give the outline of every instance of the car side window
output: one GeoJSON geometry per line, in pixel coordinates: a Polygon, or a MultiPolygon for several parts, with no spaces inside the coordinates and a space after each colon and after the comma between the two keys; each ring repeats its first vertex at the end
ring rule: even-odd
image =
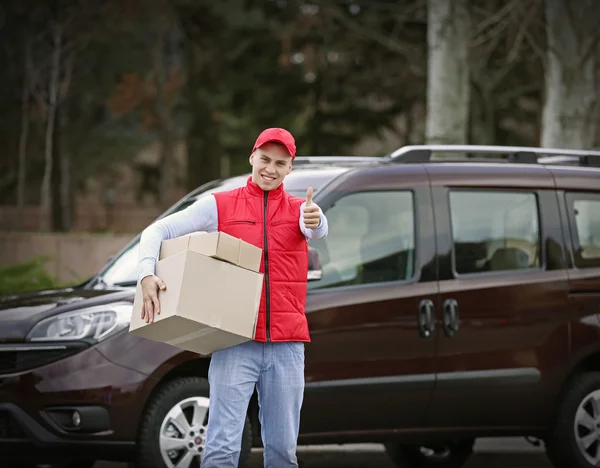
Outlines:
{"type": "Polygon", "coordinates": [[[579,268],[600,267],[600,194],[568,193],[567,198],[571,221],[571,229],[573,236],[575,265],[579,268]]]}
{"type": "Polygon", "coordinates": [[[409,280],[414,274],[415,231],[413,194],[409,191],[379,191],[354,193],[344,196],[325,211],[328,221],[329,229],[328,236],[324,239],[312,239],[309,245],[319,252],[322,269],[322,279],[309,282],[309,289],[409,280]]]}
{"type": "Polygon", "coordinates": [[[452,229],[454,266],[456,274],[467,274],[527,269],[540,267],[540,234],[537,198],[534,192],[519,192],[472,190],[451,190],[450,195],[450,206],[452,229]]]}

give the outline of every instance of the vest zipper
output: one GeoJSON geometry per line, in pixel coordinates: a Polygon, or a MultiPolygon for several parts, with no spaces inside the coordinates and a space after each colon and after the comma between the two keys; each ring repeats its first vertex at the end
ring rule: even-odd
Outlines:
{"type": "Polygon", "coordinates": [[[270,285],[269,280],[268,257],[268,250],[267,227],[267,207],[268,193],[266,190],[264,193],[264,211],[263,222],[264,244],[264,261],[266,296],[266,340],[268,343],[271,339],[270,332],[270,285]]]}

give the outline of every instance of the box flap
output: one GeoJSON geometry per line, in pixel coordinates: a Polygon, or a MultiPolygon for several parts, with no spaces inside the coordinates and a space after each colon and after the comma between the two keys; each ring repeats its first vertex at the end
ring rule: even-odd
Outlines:
{"type": "Polygon", "coordinates": [[[188,249],[206,256],[213,257],[217,255],[217,250],[219,239],[218,233],[194,233],[189,235],[189,242],[188,249]]]}
{"type": "Polygon", "coordinates": [[[190,237],[191,236],[187,235],[171,239],[163,240],[161,244],[160,252],[159,257],[159,261],[176,254],[184,251],[188,249],[190,237]]]}
{"type": "Polygon", "coordinates": [[[263,253],[261,248],[255,246],[244,241],[240,241],[239,255],[238,264],[241,267],[255,272],[259,272],[263,253]]]}
{"type": "Polygon", "coordinates": [[[239,257],[240,241],[239,239],[225,233],[219,231],[218,236],[217,258],[227,261],[233,264],[237,265],[239,261],[239,257]]]}

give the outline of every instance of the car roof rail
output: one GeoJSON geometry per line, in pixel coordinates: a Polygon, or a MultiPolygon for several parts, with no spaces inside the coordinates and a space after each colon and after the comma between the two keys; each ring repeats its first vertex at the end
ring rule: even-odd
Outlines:
{"type": "Polygon", "coordinates": [[[360,163],[365,163],[381,161],[383,157],[373,156],[297,156],[294,160],[293,164],[296,166],[300,165],[317,164],[317,165],[324,164],[337,164],[360,163]]]}
{"type": "Polygon", "coordinates": [[[423,163],[435,161],[442,162],[453,162],[460,161],[469,162],[480,161],[495,162],[500,161],[525,164],[542,164],[575,165],[595,167],[600,167],[600,151],[531,147],[509,146],[479,145],[407,145],[396,150],[387,156],[388,162],[401,163],[423,163]],[[447,157],[434,159],[434,153],[451,154],[456,154],[458,158],[447,157]],[[475,157],[482,154],[495,156],[493,157],[475,157]],[[472,155],[465,158],[465,154],[472,155]]]}

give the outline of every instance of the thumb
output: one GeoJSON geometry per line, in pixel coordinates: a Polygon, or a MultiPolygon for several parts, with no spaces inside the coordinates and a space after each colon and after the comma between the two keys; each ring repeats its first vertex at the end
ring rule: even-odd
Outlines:
{"type": "Polygon", "coordinates": [[[307,189],[306,196],[306,205],[308,206],[312,205],[312,199],[313,191],[312,187],[310,187],[307,189]]]}
{"type": "Polygon", "coordinates": [[[159,286],[161,290],[165,290],[166,289],[166,285],[164,283],[160,278],[158,281],[159,286]]]}

